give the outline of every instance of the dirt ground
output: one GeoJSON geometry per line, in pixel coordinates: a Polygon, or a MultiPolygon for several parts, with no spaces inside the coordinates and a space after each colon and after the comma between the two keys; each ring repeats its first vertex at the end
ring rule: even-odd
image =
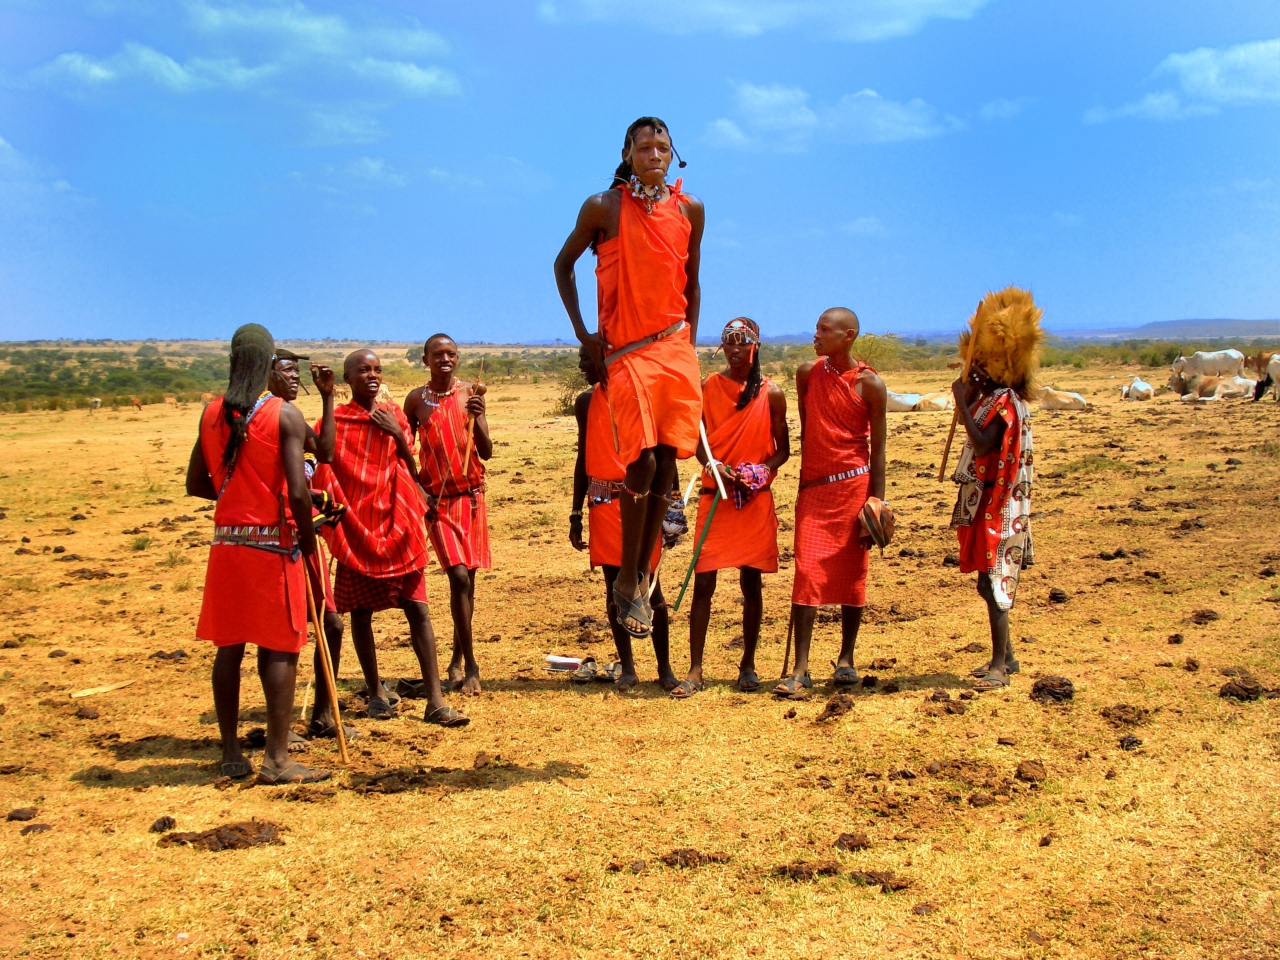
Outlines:
{"type": "MultiPolygon", "coordinates": [[[[816,695],[798,704],[736,693],[737,581],[722,577],[708,642],[707,691],[678,703],[649,681],[625,696],[544,673],[546,654],[610,656],[601,579],[567,543],[573,421],[547,417],[556,385],[491,383],[490,416],[497,445],[489,485],[496,568],[478,583],[476,627],[486,692],[464,704],[472,726],[448,732],[422,724],[420,700],[393,722],[360,721],[352,767],[318,790],[219,785],[207,646],[194,637],[211,515],[183,496],[182,478],[199,408],[17,414],[0,417],[0,541],[9,558],[0,574],[0,811],[34,807],[33,819],[0,823],[0,952],[7,956],[416,957],[1275,957],[1279,950],[1276,788],[1280,781],[1280,684],[1277,521],[1280,517],[1280,404],[1119,403],[1117,389],[1132,370],[1093,368],[1044,378],[1095,400],[1087,414],[1036,413],[1035,566],[1026,572],[1012,622],[1021,669],[1010,690],[961,700],[988,648],[984,609],[969,577],[947,564],[954,485],[933,479],[950,414],[890,414],[889,487],[899,538],[872,566],[869,607],[856,664],[879,685],[856,690],[850,712],[821,722],[839,627],[824,616],[816,641],[816,695]],[[161,844],[151,825],[164,816],[186,832],[254,818],[280,825],[283,844],[217,852],[161,844]],[[1074,682],[1074,700],[1044,705],[1028,697],[1035,679],[1053,674],[1074,682]],[[1252,703],[1218,696],[1234,672],[1256,678],[1264,693],[1252,703]],[[821,866],[814,876],[777,873],[798,860],[821,866]],[[131,685],[73,700],[71,693],[126,681],[131,685]]],[[[778,675],[791,579],[790,563],[767,580],[761,674],[778,675]]],[[[402,614],[376,618],[386,675],[416,674],[402,614]]],[[[782,545],[788,557],[798,455],[777,481],[782,545]]],[[[263,721],[261,692],[246,660],[242,734],[263,721]]],[[[437,632],[449,636],[446,580],[435,567],[428,581],[437,632]]],[[[941,389],[949,377],[935,372],[886,376],[894,390],[941,389]]],[[[340,683],[352,708],[362,683],[348,646],[340,683]]],[[[687,661],[687,608],[672,624],[678,672],[687,661]]],[[[684,542],[666,567],[671,594],[691,551],[684,542]]],[[[308,761],[337,766],[335,746],[313,745],[308,761]]]]}

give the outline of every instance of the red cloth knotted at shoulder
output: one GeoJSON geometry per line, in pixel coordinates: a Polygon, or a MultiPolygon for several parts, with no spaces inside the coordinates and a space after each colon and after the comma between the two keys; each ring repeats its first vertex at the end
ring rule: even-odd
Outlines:
{"type": "MultiPolygon", "coordinates": [[[[312,485],[328,491],[348,508],[338,525],[324,530],[325,539],[338,562],[372,578],[396,577],[425,568],[428,561],[424,516],[427,509],[414,475],[398,456],[395,439],[373,423],[370,413],[353,400],[335,409],[336,433],[334,462],[319,467],[312,485]]],[[[394,415],[411,448],[414,442],[407,419],[397,405],[389,403],[379,405],[394,415]]]]}
{"type": "Polygon", "coordinates": [[[808,380],[804,401],[804,425],[800,485],[864,466],[869,462],[870,417],[868,403],[856,393],[855,386],[860,373],[871,368],[862,363],[843,373],[838,371],[824,358],[815,365],[808,380]]]}

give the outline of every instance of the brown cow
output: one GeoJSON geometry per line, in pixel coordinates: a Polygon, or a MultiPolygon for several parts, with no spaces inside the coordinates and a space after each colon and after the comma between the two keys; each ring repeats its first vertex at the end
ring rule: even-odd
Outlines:
{"type": "Polygon", "coordinates": [[[176,398],[169,396],[163,397],[163,401],[166,405],[171,406],[175,409],[178,409],[179,404],[176,398]]]}
{"type": "Polygon", "coordinates": [[[1246,357],[1244,363],[1244,369],[1247,374],[1252,368],[1254,379],[1259,380],[1264,379],[1270,359],[1277,355],[1280,351],[1259,350],[1256,355],[1246,357]]]}
{"type": "Polygon", "coordinates": [[[133,409],[139,412],[142,410],[142,404],[141,399],[135,396],[130,396],[130,403],[133,409]]]}
{"type": "Polygon", "coordinates": [[[201,403],[206,406],[216,399],[216,395],[212,393],[206,392],[201,394],[201,403]]]}

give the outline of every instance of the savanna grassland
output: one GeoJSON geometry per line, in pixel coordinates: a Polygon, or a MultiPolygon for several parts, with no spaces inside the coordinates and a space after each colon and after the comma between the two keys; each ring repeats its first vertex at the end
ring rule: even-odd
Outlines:
{"type": "MultiPolygon", "coordinates": [[[[478,584],[476,626],[485,693],[462,704],[474,722],[459,732],[423,725],[419,700],[390,722],[358,720],[351,767],[342,771],[332,742],[315,743],[305,757],[338,772],[318,789],[281,789],[219,782],[207,645],[194,638],[211,516],[183,494],[182,478],[200,406],[0,413],[0,604],[0,811],[33,807],[31,819],[0,824],[0,953],[9,956],[263,957],[1275,957],[1280,950],[1277,786],[1280,779],[1279,653],[1280,404],[1118,402],[1118,387],[1135,369],[1092,363],[1048,371],[1045,380],[1093,399],[1092,412],[1036,415],[1035,566],[1026,572],[1012,624],[1021,670],[1008,690],[963,700],[988,649],[985,613],[971,580],[947,564],[954,485],[934,479],[950,414],[891,414],[889,485],[899,537],[873,567],[857,667],[876,684],[856,690],[850,712],[821,721],[839,626],[823,616],[815,641],[815,696],[795,703],[733,692],[740,633],[735,577],[721,577],[708,644],[707,690],[683,703],[648,681],[626,696],[545,673],[546,654],[610,656],[601,579],[567,543],[574,423],[554,415],[557,377],[490,380],[489,415],[497,447],[488,479],[496,568],[478,584]],[[165,816],[186,832],[254,818],[280,825],[282,844],[216,852],[161,844],[151,825],[165,816]],[[1028,697],[1035,679],[1068,677],[1075,699],[1046,705],[1028,697]],[[1218,695],[1243,675],[1264,690],[1251,702],[1218,695]],[[130,683],[77,699],[73,692],[130,683]]],[[[777,481],[784,569],[766,579],[761,675],[777,676],[786,630],[797,456],[777,481]]],[[[388,677],[417,673],[402,615],[390,611],[375,619],[388,677]]],[[[928,369],[886,375],[894,390],[943,389],[951,375],[928,369]]],[[[263,703],[247,658],[241,733],[263,724],[263,703]]],[[[449,637],[446,579],[433,567],[428,584],[437,633],[449,637]]],[[[348,710],[360,710],[362,683],[348,646],[339,681],[348,710]]],[[[670,596],[691,552],[687,537],[664,567],[670,596]]],[[[678,671],[687,660],[687,609],[671,628],[678,671]]],[[[414,373],[395,368],[397,399],[414,373]]],[[[641,657],[642,679],[653,679],[652,654],[641,657]]],[[[311,675],[300,670],[299,707],[311,675]]]]}

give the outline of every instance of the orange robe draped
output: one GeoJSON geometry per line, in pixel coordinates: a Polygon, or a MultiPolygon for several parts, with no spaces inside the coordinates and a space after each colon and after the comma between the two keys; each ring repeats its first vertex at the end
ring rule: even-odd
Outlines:
{"type": "MultiPolygon", "coordinates": [[[[298,653],[307,644],[307,616],[304,563],[298,558],[245,545],[215,542],[210,550],[197,636],[220,647],[248,643],[286,653],[298,653]]],[[[223,397],[205,407],[200,426],[201,449],[215,488],[221,491],[214,513],[215,528],[238,528],[241,534],[253,527],[255,539],[272,539],[288,548],[296,539],[284,520],[287,485],[280,454],[279,423],[282,399],[274,397],[263,403],[250,421],[247,437],[240,447],[230,480],[224,484],[227,471],[221,460],[231,435],[223,416],[223,397]],[[273,527],[277,532],[272,538],[268,533],[273,527]]]]}
{"type": "MultiPolygon", "coordinates": [[[[589,502],[589,524],[588,535],[591,567],[621,566],[621,515],[618,498],[627,466],[614,450],[609,415],[608,396],[597,386],[593,391],[588,409],[586,435],[585,468],[589,479],[612,486],[612,499],[602,503],[589,502]]],[[[651,570],[656,568],[661,552],[661,537],[651,559],[651,570]]]]}
{"type": "MultiPolygon", "coordinates": [[[[667,198],[646,212],[645,204],[622,187],[618,236],[598,244],[596,273],[599,332],[608,345],[609,354],[685,321],[688,248],[692,225],[680,211],[681,181],[677,181],[667,198]]],[[[607,386],[618,434],[617,454],[624,464],[632,464],[643,450],[662,444],[674,447],[680,459],[691,457],[696,449],[701,408],[700,369],[687,325],[675,333],[620,356],[609,364],[607,386]]]]}
{"type": "MultiPolygon", "coordinates": [[[[335,499],[349,507],[336,527],[325,528],[324,536],[339,564],[367,577],[380,579],[398,577],[426,568],[428,556],[424,521],[426,506],[412,472],[397,456],[395,439],[373,424],[370,413],[353,400],[335,409],[336,433],[334,462],[319,467],[312,484],[317,488],[328,490],[335,499]]],[[[413,440],[407,420],[398,405],[391,403],[380,405],[393,413],[411,447],[413,440]]]]}
{"type": "Polygon", "coordinates": [[[472,444],[471,461],[464,466],[462,462],[468,443],[466,403],[470,391],[459,382],[453,392],[442,398],[426,420],[419,425],[420,458],[421,464],[419,479],[423,488],[438,500],[436,521],[428,525],[431,544],[442,567],[464,566],[469,570],[492,567],[485,493],[484,464],[472,444]]]}
{"type": "Polygon", "coordinates": [[[869,554],[861,539],[859,516],[868,496],[869,474],[822,484],[821,479],[869,466],[870,417],[868,404],[853,389],[864,364],[841,374],[824,358],[811,371],[804,401],[805,414],[799,491],[795,511],[795,574],[792,603],[809,606],[833,604],[865,607],[869,554]]]}
{"type": "MultiPolygon", "coordinates": [[[[703,385],[703,417],[708,431],[708,441],[715,458],[732,467],[744,462],[762,464],[776,453],[767,393],[770,381],[765,377],[757,396],[742,410],[735,408],[745,385],[719,373],[712,373],[703,385]]],[[[767,487],[754,493],[741,509],[735,509],[732,499],[719,505],[694,571],[700,573],[729,568],[749,567],[772,573],[778,570],[777,521],[771,488],[767,487]]],[[[704,468],[694,541],[704,527],[713,497],[714,477],[704,468]]]]}

